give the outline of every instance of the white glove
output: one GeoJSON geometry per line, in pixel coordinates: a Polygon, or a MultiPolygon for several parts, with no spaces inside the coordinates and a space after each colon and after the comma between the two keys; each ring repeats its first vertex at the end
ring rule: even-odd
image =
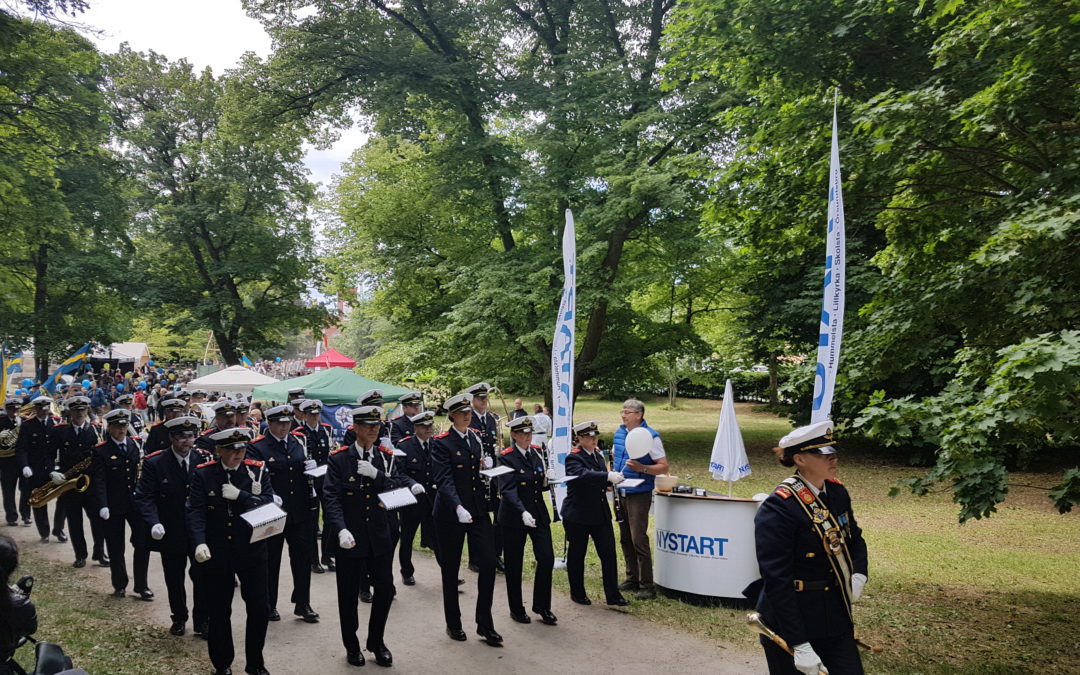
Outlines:
{"type": "Polygon", "coordinates": [[[488,456],[484,456],[481,460],[482,469],[486,469],[485,470],[493,468],[494,464],[493,459],[488,456]]]}
{"type": "Polygon", "coordinates": [[[272,497],[273,502],[278,506],[282,506],[283,502],[281,497],[277,494],[273,494],[272,497]]]}
{"type": "Polygon", "coordinates": [[[820,658],[813,649],[809,643],[802,643],[794,647],[794,665],[796,669],[805,675],[818,675],[819,671],[828,673],[827,669],[823,666],[820,658]]]}
{"type": "Polygon", "coordinates": [[[610,471],[608,474],[608,480],[613,486],[619,484],[625,480],[625,478],[622,473],[618,472],[610,471]]]}
{"type": "Polygon", "coordinates": [[[196,562],[203,563],[211,559],[211,553],[209,547],[205,544],[199,544],[195,550],[195,558],[196,562]]]}
{"type": "Polygon", "coordinates": [[[151,531],[151,535],[154,540],[160,540],[164,538],[165,532],[165,527],[159,523],[152,526],[151,531]]]}
{"type": "Polygon", "coordinates": [[[65,481],[64,474],[58,471],[54,471],[50,473],[50,479],[52,483],[59,485],[65,481]]]}
{"type": "Polygon", "coordinates": [[[359,460],[357,464],[357,471],[362,476],[374,479],[378,475],[378,470],[370,461],[364,460],[359,460]]]}
{"type": "Polygon", "coordinates": [[[556,472],[552,469],[547,469],[545,472],[545,477],[549,482],[553,482],[557,480],[556,472]]]}
{"type": "Polygon", "coordinates": [[[222,497],[230,501],[235,500],[239,497],[240,489],[230,483],[223,483],[221,490],[222,497]]]}
{"type": "Polygon", "coordinates": [[[308,459],[304,463],[304,471],[310,471],[316,469],[317,467],[315,460],[308,459]]]}
{"type": "Polygon", "coordinates": [[[102,507],[99,511],[99,515],[102,520],[109,520],[110,516],[110,512],[108,507],[102,507]]]}
{"type": "Polygon", "coordinates": [[[463,506],[460,505],[456,507],[456,512],[459,522],[465,524],[472,523],[473,519],[471,515],[463,506]]]}
{"type": "Polygon", "coordinates": [[[349,530],[345,529],[339,530],[339,547],[343,549],[350,549],[355,547],[356,543],[355,539],[349,530]]]}
{"type": "Polygon", "coordinates": [[[864,587],[867,581],[867,577],[860,573],[853,573],[851,580],[851,602],[853,603],[858,601],[861,596],[864,587]]]}
{"type": "Polygon", "coordinates": [[[24,466],[22,469],[22,473],[23,477],[28,479],[32,477],[33,473],[32,469],[28,466],[24,466]]]}
{"type": "Polygon", "coordinates": [[[410,490],[413,495],[417,495],[424,494],[426,490],[423,485],[419,483],[415,483],[415,484],[411,486],[410,490]]]}
{"type": "Polygon", "coordinates": [[[527,527],[531,528],[535,528],[537,523],[534,517],[528,512],[524,511],[522,514],[522,518],[523,524],[527,527]]]}

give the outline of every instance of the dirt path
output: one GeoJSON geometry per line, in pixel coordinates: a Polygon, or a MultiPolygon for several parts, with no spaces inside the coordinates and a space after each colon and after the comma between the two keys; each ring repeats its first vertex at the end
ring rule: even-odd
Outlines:
{"type": "MultiPolygon", "coordinates": [[[[673,668],[683,672],[739,675],[766,672],[762,653],[732,648],[722,649],[683,633],[647,622],[598,603],[584,608],[556,591],[552,609],[559,619],[559,626],[545,626],[536,620],[527,626],[515,623],[507,616],[504,577],[497,577],[494,605],[496,627],[506,640],[503,648],[491,648],[477,638],[470,619],[475,601],[475,574],[466,570],[461,603],[464,626],[470,638],[464,643],[453,642],[445,635],[437,564],[430,555],[414,554],[417,585],[407,588],[396,577],[397,591],[385,639],[395,658],[392,672],[448,675],[460,673],[646,673],[653,675],[673,668]]],[[[283,620],[269,625],[265,655],[267,669],[275,675],[295,675],[361,672],[347,664],[340,638],[334,573],[312,576],[312,605],[322,616],[319,624],[309,625],[292,616],[290,604],[279,605],[283,620]]],[[[166,627],[171,623],[158,554],[151,555],[150,584],[157,597],[151,603],[130,599],[147,621],[166,627]]],[[[3,528],[22,548],[67,565],[74,559],[70,543],[39,544],[35,527],[3,528]]],[[[233,603],[233,622],[237,652],[234,673],[243,673],[243,605],[238,592],[233,603]]],[[[84,569],[88,583],[101,590],[103,603],[111,589],[108,570],[91,565],[84,569]]],[[[207,672],[211,671],[205,642],[191,635],[177,638],[188,643],[193,652],[206,658],[207,672]]],[[[283,560],[280,596],[287,600],[291,591],[288,563],[283,560]]],[[[368,605],[360,604],[361,645],[365,637],[368,605]]],[[[380,670],[367,653],[367,670],[380,670]]]]}

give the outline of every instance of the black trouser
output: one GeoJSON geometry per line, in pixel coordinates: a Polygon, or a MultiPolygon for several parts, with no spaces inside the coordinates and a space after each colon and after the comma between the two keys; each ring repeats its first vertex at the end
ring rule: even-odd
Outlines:
{"type": "Polygon", "coordinates": [[[104,553],[104,539],[97,499],[84,493],[70,491],[58,498],[69,528],[70,538],[76,559],[85,559],[87,555],[87,546],[84,533],[82,512],[85,511],[90,523],[91,534],[93,543],[93,555],[94,559],[100,559],[104,553]]]}
{"type": "Polygon", "coordinates": [[[280,571],[284,545],[288,542],[293,588],[291,602],[299,604],[310,604],[311,560],[310,555],[311,537],[309,530],[312,524],[310,518],[305,515],[291,521],[287,520],[283,536],[270,537],[267,541],[268,547],[268,569],[269,585],[268,590],[269,608],[275,609],[277,605],[280,571]]]}
{"type": "Polygon", "coordinates": [[[320,507],[322,507],[322,493],[323,477],[314,478],[314,488],[318,497],[311,511],[311,526],[310,530],[311,538],[310,560],[313,565],[316,561],[328,562],[330,555],[329,540],[327,528],[324,526],[321,536],[319,534],[320,507]],[[321,556],[319,542],[321,538],[322,549],[321,556]]]}
{"type": "Polygon", "coordinates": [[[0,458],[0,488],[7,525],[18,524],[19,514],[17,507],[18,502],[16,493],[21,475],[21,470],[15,457],[0,458]]]}
{"type": "Polygon", "coordinates": [[[492,525],[484,511],[473,516],[474,522],[467,524],[439,520],[436,525],[440,562],[444,612],[447,628],[461,629],[461,619],[458,595],[458,576],[463,545],[467,536],[469,549],[469,557],[479,565],[475,619],[478,627],[494,629],[491,611],[495,579],[495,558],[492,525]]]}
{"type": "Polygon", "coordinates": [[[374,590],[365,645],[369,650],[383,645],[386,623],[393,598],[396,592],[393,581],[392,568],[393,555],[392,550],[381,555],[370,557],[348,557],[340,554],[336,560],[337,595],[340,627],[343,644],[347,652],[360,652],[360,644],[357,634],[359,628],[358,607],[360,590],[365,574],[369,575],[374,590]]]}
{"type": "Polygon", "coordinates": [[[401,576],[406,577],[413,576],[415,569],[412,563],[413,543],[417,529],[421,529],[420,546],[428,548],[434,551],[438,561],[438,545],[435,533],[435,524],[431,512],[430,506],[427,500],[421,499],[420,503],[406,507],[400,511],[401,523],[401,536],[398,556],[401,576]]]}
{"type": "Polygon", "coordinates": [[[549,523],[539,522],[534,528],[514,527],[503,527],[505,574],[508,604],[511,613],[524,613],[521,587],[525,546],[527,537],[532,540],[533,550],[537,565],[533,586],[532,611],[551,610],[551,588],[554,557],[549,523]]]}
{"type": "Polygon", "coordinates": [[[263,563],[232,573],[205,573],[202,580],[205,587],[209,622],[208,643],[209,656],[214,667],[222,671],[230,667],[234,658],[234,649],[231,622],[231,612],[235,586],[234,577],[239,577],[241,593],[246,609],[245,649],[246,657],[246,668],[250,670],[264,667],[263,652],[268,623],[269,607],[267,600],[267,566],[263,563]]]}
{"type": "Polygon", "coordinates": [[[160,553],[164,580],[166,585],[172,621],[186,621],[188,617],[185,569],[189,571],[193,589],[193,603],[192,614],[196,626],[208,619],[207,601],[202,570],[192,557],[184,553],[164,552],[160,553]]]}
{"type": "MultiPolygon", "coordinates": [[[[397,510],[392,510],[387,515],[391,537],[392,547],[398,544],[400,537],[400,524],[397,510]]],[[[361,590],[370,593],[374,582],[375,571],[369,568],[368,564],[366,561],[362,569],[361,580],[361,590]]],[[[392,549],[391,550],[391,559],[392,557],[392,549]]]]}
{"type": "MultiPolygon", "coordinates": [[[[834,637],[810,640],[810,644],[821,659],[824,666],[828,669],[829,675],[862,675],[864,672],[857,645],[852,634],[844,637],[834,637]]],[[[765,652],[770,675],[802,675],[794,666],[793,656],[782,649],[771,640],[762,635],[759,639],[765,652]]]]}
{"type": "MultiPolygon", "coordinates": [[[[49,536],[50,532],[49,525],[48,504],[32,509],[33,517],[39,536],[43,538],[49,536]]],[[[54,519],[52,533],[55,535],[63,531],[65,518],[62,499],[57,499],[52,502],[54,506],[54,519]]],[[[49,482],[47,477],[39,477],[36,472],[27,482],[27,494],[49,482]]]]}
{"type": "Polygon", "coordinates": [[[29,505],[29,498],[31,490],[30,484],[31,480],[21,475],[21,469],[18,484],[20,496],[18,510],[25,524],[29,524],[31,520],[31,509],[29,505]]]}
{"type": "Polygon", "coordinates": [[[124,514],[111,514],[108,520],[103,521],[107,545],[111,561],[110,568],[111,581],[114,589],[125,589],[129,580],[127,572],[125,556],[125,523],[131,528],[131,540],[134,552],[133,561],[134,591],[138,591],[148,589],[148,569],[150,553],[146,539],[145,523],[133,509],[124,514]]]}
{"type": "Polygon", "coordinates": [[[618,588],[618,573],[613,530],[610,521],[592,525],[578,524],[564,519],[563,523],[568,544],[567,569],[571,595],[578,599],[587,597],[584,581],[585,559],[588,547],[588,542],[591,535],[601,564],[602,576],[606,603],[616,602],[620,595],[618,588]]]}

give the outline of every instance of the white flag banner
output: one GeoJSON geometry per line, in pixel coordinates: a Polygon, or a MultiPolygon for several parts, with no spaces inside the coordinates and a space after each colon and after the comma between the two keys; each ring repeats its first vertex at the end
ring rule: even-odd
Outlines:
{"type": "Polygon", "coordinates": [[[735,414],[733,389],[730,379],[727,379],[719,423],[712,450],[709,468],[714,479],[733,482],[752,474],[747,456],[742,435],[735,414]]]}
{"type": "Polygon", "coordinates": [[[831,150],[827,240],[824,276],[824,289],[819,331],[819,340],[812,408],[811,423],[816,423],[830,418],[841,344],[845,295],[845,227],[838,144],[836,109],[834,104],[831,150]]]}
{"type": "MultiPolygon", "coordinates": [[[[563,291],[553,337],[551,361],[552,391],[552,426],[548,444],[548,461],[557,478],[565,477],[565,459],[571,448],[573,417],[573,401],[576,309],[576,237],[574,219],[571,211],[567,209],[565,213],[566,221],[562,241],[564,276],[563,291]]],[[[565,486],[558,486],[556,490],[556,501],[559,509],[565,496],[565,486]]]]}

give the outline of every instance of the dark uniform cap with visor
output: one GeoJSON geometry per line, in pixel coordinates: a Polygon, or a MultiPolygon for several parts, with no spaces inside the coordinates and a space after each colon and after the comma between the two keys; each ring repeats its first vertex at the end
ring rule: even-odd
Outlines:
{"type": "Polygon", "coordinates": [[[464,392],[470,394],[475,397],[487,397],[489,392],[495,390],[492,386],[486,382],[479,382],[465,389],[464,392]]]}
{"type": "Polygon", "coordinates": [[[508,426],[511,433],[533,433],[534,429],[533,428],[534,420],[532,416],[525,415],[514,419],[509,422],[508,426]]]}
{"type": "Polygon", "coordinates": [[[124,425],[128,425],[130,421],[130,415],[128,411],[123,409],[115,409],[103,414],[103,420],[110,425],[115,424],[124,425]]]}
{"type": "Polygon", "coordinates": [[[383,403],[384,392],[380,389],[372,389],[358,396],[357,403],[361,406],[370,406],[374,405],[378,406],[383,403]]]}
{"type": "Polygon", "coordinates": [[[795,429],[782,438],[779,443],[785,457],[790,457],[796,454],[804,452],[826,455],[836,453],[835,442],[832,430],[832,421],[826,420],[820,422],[795,429]]]}
{"type": "Polygon", "coordinates": [[[429,426],[434,424],[435,412],[428,410],[409,417],[409,420],[415,425],[420,425],[429,426]]]}
{"type": "Polygon", "coordinates": [[[186,406],[185,401],[179,398],[171,398],[164,400],[161,404],[164,411],[176,410],[183,410],[186,406]]]}
{"type": "Polygon", "coordinates": [[[399,397],[398,402],[402,404],[420,403],[423,396],[421,392],[417,391],[411,391],[399,397]]]}
{"type": "Polygon", "coordinates": [[[588,421],[575,425],[573,428],[575,435],[580,437],[583,436],[587,436],[594,437],[599,435],[598,423],[595,421],[588,421]]]}
{"type": "Polygon", "coordinates": [[[382,407],[375,405],[366,405],[351,410],[350,413],[354,424],[382,424],[382,407]]]}
{"type": "Polygon", "coordinates": [[[452,413],[467,409],[471,409],[473,399],[473,395],[469,393],[462,393],[446,400],[443,406],[448,413],[452,413]]]}
{"type": "Polygon", "coordinates": [[[215,415],[227,415],[236,412],[236,403],[229,399],[222,399],[214,403],[212,407],[215,415]]]}
{"type": "Polygon", "coordinates": [[[291,421],[293,413],[293,406],[289,404],[282,404],[268,409],[264,414],[267,422],[278,422],[291,421]]]}
{"type": "Polygon", "coordinates": [[[317,399],[306,399],[297,405],[297,406],[301,412],[308,413],[319,413],[322,409],[322,401],[317,399]]]}
{"type": "Polygon", "coordinates": [[[90,398],[83,396],[76,396],[66,400],[65,405],[68,410],[79,410],[88,409],[90,406],[90,398]]]}
{"type": "Polygon", "coordinates": [[[221,431],[211,434],[210,438],[214,441],[216,448],[218,452],[244,448],[252,440],[252,429],[244,427],[238,427],[221,431]]]}
{"type": "Polygon", "coordinates": [[[188,432],[195,433],[201,428],[201,423],[198,418],[191,416],[183,416],[165,421],[163,423],[168,433],[173,434],[184,433],[188,432]]]}

